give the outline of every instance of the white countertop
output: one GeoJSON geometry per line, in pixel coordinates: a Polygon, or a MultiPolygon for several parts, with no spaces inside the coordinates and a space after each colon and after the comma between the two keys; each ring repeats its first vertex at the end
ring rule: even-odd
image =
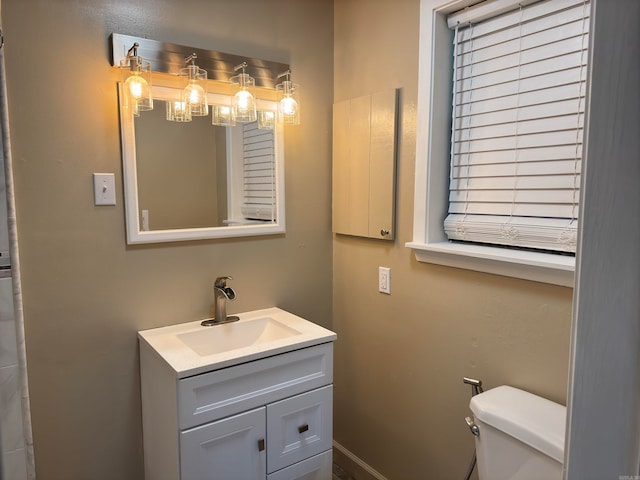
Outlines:
{"type": "Polygon", "coordinates": [[[201,320],[137,332],[141,345],[145,344],[157,353],[177,375],[178,379],[254,360],[335,340],[337,336],[334,332],[276,307],[237,314],[239,321],[227,324],[204,327],[200,325],[201,320]],[[242,327],[242,323],[249,322],[263,318],[271,318],[298,332],[295,335],[212,354],[205,355],[199,354],[179,338],[186,338],[185,334],[192,337],[200,331],[207,335],[217,334],[216,328],[222,334],[223,329],[233,329],[234,325],[242,327]]]}

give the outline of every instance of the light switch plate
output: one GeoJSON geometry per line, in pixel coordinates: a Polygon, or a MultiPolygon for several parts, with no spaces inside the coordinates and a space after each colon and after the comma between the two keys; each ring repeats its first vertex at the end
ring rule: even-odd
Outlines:
{"type": "Polygon", "coordinates": [[[115,179],[113,173],[93,173],[94,191],[94,201],[95,205],[116,205],[115,186],[115,179]]]}
{"type": "Polygon", "coordinates": [[[379,292],[387,294],[391,294],[390,287],[390,267],[379,267],[379,292]]]}

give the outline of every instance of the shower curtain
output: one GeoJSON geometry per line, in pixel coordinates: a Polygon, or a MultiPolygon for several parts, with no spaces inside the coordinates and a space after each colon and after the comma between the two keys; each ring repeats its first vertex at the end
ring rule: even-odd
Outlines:
{"type": "MultiPolygon", "coordinates": [[[[3,452],[0,465],[0,477],[4,480],[13,480],[17,478],[35,479],[35,468],[28,387],[21,286],[15,202],[12,168],[11,147],[9,131],[9,119],[4,54],[4,40],[2,28],[1,1],[0,4],[0,124],[2,147],[2,157],[5,175],[7,208],[7,225],[9,241],[9,251],[11,263],[11,280],[13,303],[13,320],[15,324],[17,382],[10,382],[17,391],[7,392],[7,385],[3,385],[3,399],[18,395],[20,407],[21,419],[22,429],[24,448],[24,462],[10,462],[10,457],[3,452]]],[[[4,416],[10,412],[0,412],[4,416]]],[[[2,423],[8,424],[10,420],[2,423]]]]}

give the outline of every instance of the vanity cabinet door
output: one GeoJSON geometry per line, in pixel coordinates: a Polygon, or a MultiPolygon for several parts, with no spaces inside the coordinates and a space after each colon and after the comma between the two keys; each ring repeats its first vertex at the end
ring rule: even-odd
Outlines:
{"type": "Polygon", "coordinates": [[[267,464],[268,472],[272,473],[332,448],[332,399],[333,393],[332,384],[324,387],[277,402],[267,405],[268,443],[267,464]]]}
{"type": "Polygon", "coordinates": [[[265,408],[263,407],[184,431],[180,433],[180,450],[181,480],[249,480],[264,479],[266,475],[266,431],[265,408]]]}

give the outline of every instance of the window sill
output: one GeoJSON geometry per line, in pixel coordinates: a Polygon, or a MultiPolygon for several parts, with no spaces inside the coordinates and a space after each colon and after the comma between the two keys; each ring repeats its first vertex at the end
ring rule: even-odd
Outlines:
{"type": "Polygon", "coordinates": [[[514,250],[474,245],[469,245],[445,242],[429,243],[407,242],[406,246],[413,249],[418,261],[483,272],[569,287],[573,287],[574,280],[575,258],[565,256],[543,253],[514,250]]]}

